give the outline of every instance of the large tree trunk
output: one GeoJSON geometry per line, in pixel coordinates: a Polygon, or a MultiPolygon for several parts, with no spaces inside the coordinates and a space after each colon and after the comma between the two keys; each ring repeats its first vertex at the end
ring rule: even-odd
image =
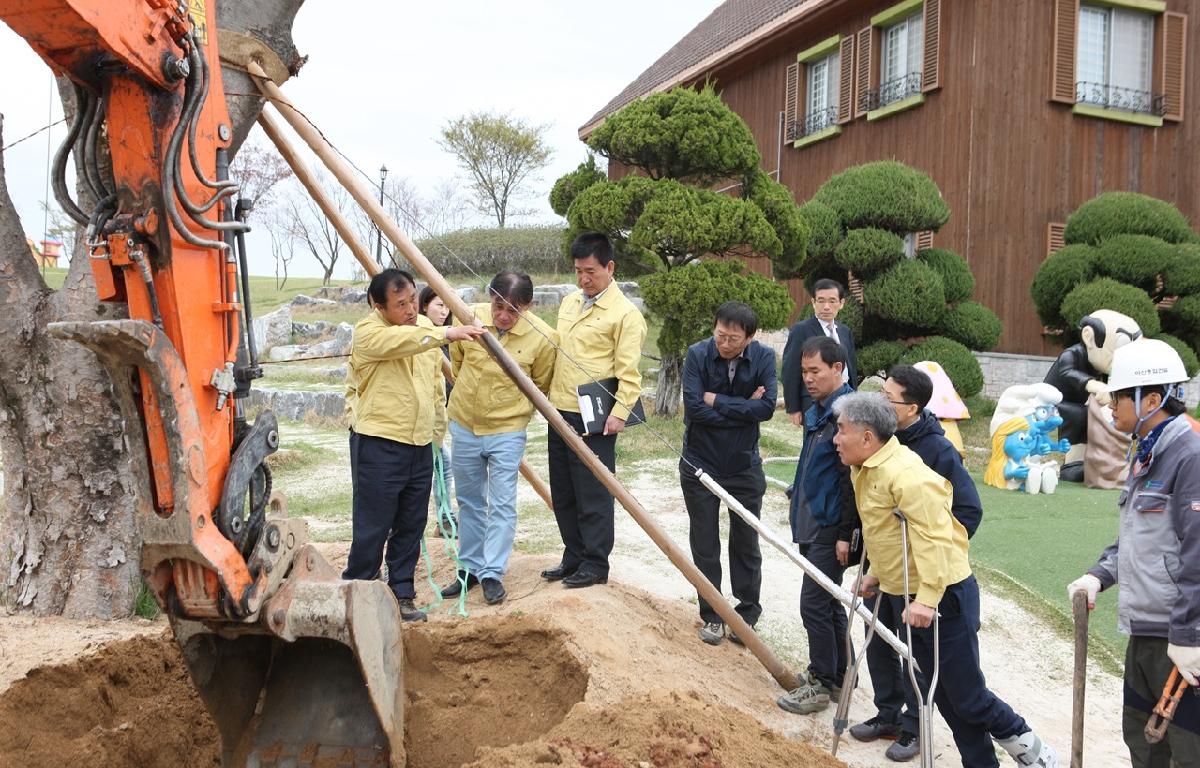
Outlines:
{"type": "Polygon", "coordinates": [[[660,416],[673,417],[678,413],[681,401],[681,380],[682,362],[679,355],[664,353],[660,350],[662,357],[658,376],[655,403],[655,413],[660,416]]]}
{"type": "MultiPolygon", "coordinates": [[[[65,285],[55,292],[47,287],[28,249],[4,180],[4,157],[0,155],[0,449],[2,453],[5,503],[0,516],[0,597],[8,607],[43,614],[111,618],[131,615],[139,583],[139,529],[134,513],[139,473],[134,469],[144,452],[141,424],[125,424],[109,378],[92,353],[77,344],[50,338],[45,326],[52,321],[109,319],[124,316],[125,306],[99,302],[82,242],[71,257],[65,285]]],[[[303,61],[291,43],[291,25],[302,0],[265,0],[259,3],[220,2],[221,27],[252,35],[275,50],[293,73],[303,61]]],[[[230,98],[231,117],[238,145],[255,121],[262,101],[254,97],[234,95],[230,98]]],[[[226,86],[231,95],[254,91],[245,75],[231,77],[226,67],[226,86]]]]}

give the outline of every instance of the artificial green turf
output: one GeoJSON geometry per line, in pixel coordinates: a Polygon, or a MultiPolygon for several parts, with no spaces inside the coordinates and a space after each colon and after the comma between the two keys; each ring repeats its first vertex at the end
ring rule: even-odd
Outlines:
{"type": "MultiPolygon", "coordinates": [[[[1031,495],[1021,492],[1000,490],[983,484],[981,475],[974,475],[984,512],[982,523],[971,541],[970,557],[973,564],[1007,577],[1044,604],[1033,613],[1057,617],[1059,627],[1070,631],[1070,606],[1066,597],[1066,585],[1084,573],[1116,538],[1118,519],[1116,501],[1118,492],[1092,489],[1073,483],[1061,483],[1053,495],[1031,495]]],[[[1115,589],[1101,594],[1089,621],[1090,635],[1118,658],[1123,657],[1127,639],[1117,631],[1117,596],[1115,589]]],[[[795,462],[779,462],[765,465],[767,475],[788,483],[794,480],[795,462]]]]}

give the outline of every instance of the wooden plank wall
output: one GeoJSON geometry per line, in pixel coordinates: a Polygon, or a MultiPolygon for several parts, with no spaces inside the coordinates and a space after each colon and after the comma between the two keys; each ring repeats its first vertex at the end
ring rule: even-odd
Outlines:
{"type": "MultiPolygon", "coordinates": [[[[1053,0],[942,0],[942,89],[927,94],[924,105],[871,124],[860,118],[844,126],[842,135],[799,150],[784,147],[780,174],[799,202],[809,199],[826,179],[847,167],[877,159],[895,159],[925,170],[937,182],[953,212],[949,223],[935,237],[935,245],[953,249],[967,258],[977,279],[975,298],[998,312],[1006,327],[999,351],[1050,355],[1056,348],[1044,340],[1027,289],[1044,255],[1047,222],[1064,221],[1072,209],[1104,190],[1134,190],[1174,202],[1193,221],[1200,219],[1200,199],[1194,148],[1200,145],[1200,112],[1193,109],[1183,122],[1154,129],[1074,116],[1067,105],[1050,103],[1053,0]]],[[[797,51],[837,33],[849,35],[869,24],[869,17],[891,3],[850,1],[808,23],[786,31],[777,41],[712,74],[725,101],[747,120],[758,142],[768,172],[775,169],[778,113],[783,109],[786,72],[797,51]]],[[[1170,10],[1190,13],[1187,32],[1189,52],[1186,105],[1200,105],[1200,67],[1192,52],[1200,50],[1200,9],[1186,0],[1167,0],[1170,10]]],[[[807,300],[797,280],[788,287],[799,303],[807,300]]]]}

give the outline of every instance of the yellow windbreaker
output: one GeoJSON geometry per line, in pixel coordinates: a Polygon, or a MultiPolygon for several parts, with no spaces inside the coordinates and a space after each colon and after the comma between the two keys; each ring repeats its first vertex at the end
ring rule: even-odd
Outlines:
{"type": "MultiPolygon", "coordinates": [[[[479,436],[524,431],[534,410],[532,403],[522,394],[481,344],[477,341],[460,342],[450,344],[451,363],[455,381],[448,408],[448,418],[479,436]]],[[[557,332],[535,315],[527,313],[501,338],[492,318],[490,303],[473,305],[472,312],[492,334],[499,337],[501,345],[543,392],[548,391],[553,374],[556,355],[557,332]]]]}
{"type": "Polygon", "coordinates": [[[919,602],[932,608],[938,605],[946,588],[972,575],[967,555],[969,546],[966,530],[951,513],[952,489],[950,483],[927,466],[916,453],[905,447],[893,436],[882,448],[859,467],[851,468],[851,475],[870,563],[869,573],[879,578],[881,591],[894,595],[904,595],[903,551],[900,523],[892,510],[899,508],[908,521],[909,559],[909,586],[919,602]]]}
{"type": "Polygon", "coordinates": [[[378,310],[372,310],[355,328],[347,377],[349,389],[353,390],[353,402],[346,403],[355,432],[417,446],[442,442],[446,427],[445,388],[440,347],[445,343],[445,328],[435,326],[423,315],[418,316],[416,325],[404,326],[390,324],[378,310]]]}
{"type": "Polygon", "coordinates": [[[642,315],[624,295],[614,280],[591,307],[584,311],[582,291],[577,291],[564,298],[559,309],[557,327],[561,349],[555,368],[549,396],[555,407],[563,411],[579,413],[577,386],[596,380],[617,377],[618,384],[613,415],[626,420],[641,392],[641,375],[637,367],[646,333],[646,324],[642,315]]]}

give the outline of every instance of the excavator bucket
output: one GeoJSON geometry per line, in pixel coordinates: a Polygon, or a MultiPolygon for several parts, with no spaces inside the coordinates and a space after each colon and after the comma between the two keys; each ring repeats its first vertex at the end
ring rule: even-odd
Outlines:
{"type": "Polygon", "coordinates": [[[194,682],[222,737],[223,767],[252,768],[400,768],[405,765],[403,725],[403,658],[398,607],[387,585],[377,581],[343,581],[315,549],[307,545],[298,551],[292,572],[277,595],[267,602],[260,625],[240,626],[223,624],[213,629],[202,623],[176,619],[171,622],[194,682]]]}

